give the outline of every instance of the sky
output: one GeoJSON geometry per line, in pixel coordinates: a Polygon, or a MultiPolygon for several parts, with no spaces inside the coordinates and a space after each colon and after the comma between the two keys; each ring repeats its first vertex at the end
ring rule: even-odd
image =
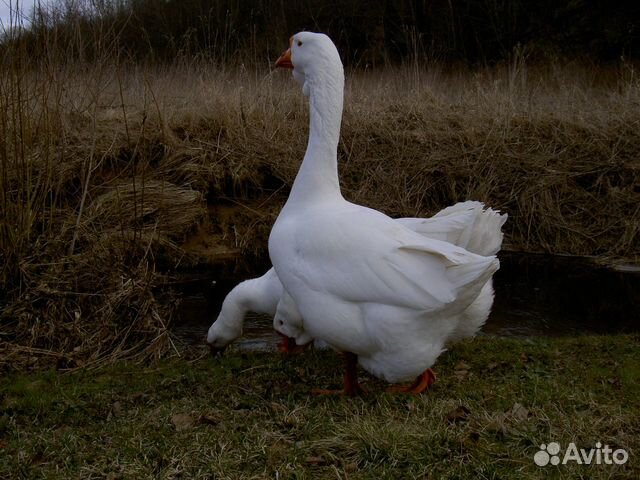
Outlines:
{"type": "MultiPolygon", "coordinates": [[[[15,12],[16,6],[16,0],[0,0],[0,20],[5,28],[9,27],[10,13],[10,6],[15,12]]],[[[28,2],[23,4],[23,2],[19,2],[20,7],[23,12],[28,13],[32,3],[33,2],[28,2]]]]}
{"type": "MultiPolygon", "coordinates": [[[[16,11],[18,5],[23,16],[23,22],[28,24],[28,16],[34,4],[38,4],[38,0],[22,0],[18,1],[14,0],[0,0],[0,20],[5,29],[9,26],[10,16],[10,9],[14,11],[14,16],[16,11]]],[[[40,0],[40,3],[44,5],[50,2],[50,0],[40,0]]],[[[15,15],[13,20],[15,21],[15,15]]]]}
{"type": "MultiPolygon", "coordinates": [[[[0,21],[5,29],[8,28],[10,21],[10,12],[14,11],[14,24],[16,21],[17,6],[19,8],[22,18],[22,22],[25,27],[29,25],[29,16],[34,6],[39,5],[43,7],[57,3],[60,0],[0,0],[0,21]]],[[[85,9],[90,7],[90,4],[86,3],[82,3],[82,0],[78,0],[78,4],[83,6],[85,9]]],[[[0,27],[0,32],[3,30],[0,27]]]]}

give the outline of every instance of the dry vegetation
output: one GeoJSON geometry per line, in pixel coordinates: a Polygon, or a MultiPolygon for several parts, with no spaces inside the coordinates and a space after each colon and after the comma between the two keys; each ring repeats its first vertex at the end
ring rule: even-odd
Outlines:
{"type": "MultiPolygon", "coordinates": [[[[215,247],[234,248],[244,254],[264,254],[269,228],[287,194],[304,151],[308,126],[305,100],[286,72],[260,72],[254,69],[224,68],[205,62],[178,62],[170,66],[140,66],[106,57],[96,63],[65,62],[56,57],[30,63],[27,52],[5,52],[0,77],[0,255],[2,363],[6,366],[25,354],[39,353],[54,359],[63,367],[91,364],[123,357],[145,358],[163,354],[172,347],[168,329],[172,302],[159,299],[160,288],[181,266],[198,264],[199,256],[181,247],[197,232],[215,247]],[[234,218],[207,215],[207,206],[240,205],[234,218]]],[[[346,107],[340,151],[340,172],[346,197],[397,216],[424,216],[461,199],[476,199],[507,212],[506,249],[595,256],[613,261],[637,261],[640,254],[640,82],[631,64],[601,69],[570,65],[529,68],[521,57],[505,66],[473,71],[415,65],[383,70],[348,72],[346,107]]]]}

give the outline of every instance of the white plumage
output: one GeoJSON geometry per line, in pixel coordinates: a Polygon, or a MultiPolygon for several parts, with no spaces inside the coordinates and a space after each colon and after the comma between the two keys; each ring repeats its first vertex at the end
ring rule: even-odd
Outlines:
{"type": "Polygon", "coordinates": [[[445,241],[427,238],[404,226],[378,211],[346,201],[340,193],[337,168],[337,153],[343,104],[344,79],[342,65],[336,48],[326,35],[303,32],[292,37],[291,47],[278,62],[294,69],[294,76],[310,99],[310,132],[306,153],[288,199],[273,227],[269,241],[269,251],[273,265],[285,290],[300,313],[305,333],[311,337],[323,340],[336,349],[347,353],[346,393],[356,393],[359,387],[349,364],[357,359],[360,365],[374,375],[391,382],[405,381],[424,374],[435,361],[464,318],[464,313],[477,298],[499,265],[495,255],[478,255],[445,241]]]}
{"type": "MultiPolygon", "coordinates": [[[[345,391],[351,395],[358,392],[355,361],[374,375],[392,383],[418,377],[410,391],[423,391],[434,380],[430,368],[447,343],[474,334],[486,320],[493,300],[492,275],[500,265],[495,255],[502,241],[501,226],[507,218],[477,202],[465,202],[449,207],[430,219],[403,219],[395,221],[378,211],[346,201],[341,195],[337,167],[337,152],[343,104],[344,75],[338,52],[329,37],[303,31],[291,38],[291,48],[275,64],[293,69],[294,77],[302,86],[310,106],[310,129],[307,150],[289,197],[272,230],[269,240],[269,252],[274,268],[255,282],[258,298],[272,311],[275,298],[279,299],[273,326],[302,344],[312,338],[323,340],[335,349],[345,352],[346,360],[345,391]]],[[[247,299],[233,291],[223,307],[221,327],[212,326],[208,336],[211,342],[222,330],[228,338],[239,331],[228,326],[228,311],[236,314],[236,326],[239,310],[229,305],[239,302],[246,307],[247,299]]],[[[241,293],[247,293],[245,282],[238,287],[241,293]]]]}
{"type": "MultiPolygon", "coordinates": [[[[303,345],[312,339],[304,333],[303,321],[292,299],[287,298],[279,305],[283,292],[282,284],[273,268],[260,277],[244,281],[234,287],[224,299],[220,313],[209,329],[207,337],[207,342],[217,349],[223,348],[242,335],[245,316],[248,312],[260,313],[274,317],[274,328],[282,334],[295,339],[297,344],[303,345]]],[[[432,218],[400,218],[395,221],[424,236],[445,241],[464,247],[469,244],[469,238],[483,238],[483,242],[476,239],[468,249],[474,253],[486,255],[498,250],[502,239],[501,227],[504,223],[506,216],[483,206],[481,202],[467,201],[458,203],[439,212],[432,218]]],[[[480,295],[467,310],[450,341],[455,341],[474,335],[485,322],[489,314],[493,301],[493,289],[489,280],[480,295]]]]}

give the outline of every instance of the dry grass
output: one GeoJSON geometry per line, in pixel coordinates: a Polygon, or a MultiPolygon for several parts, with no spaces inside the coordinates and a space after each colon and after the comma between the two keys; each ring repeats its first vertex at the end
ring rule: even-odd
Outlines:
{"type": "MultiPolygon", "coordinates": [[[[168,303],[158,301],[157,289],[168,273],[194,260],[180,246],[198,228],[215,233],[215,239],[245,253],[264,253],[268,231],[296,173],[307,139],[306,101],[285,72],[262,73],[198,63],[164,67],[128,65],[107,58],[100,64],[33,63],[6,57],[0,80],[0,252],[3,301],[0,337],[5,345],[5,366],[21,352],[47,352],[66,366],[137,356],[159,355],[170,349],[168,303]],[[206,216],[206,205],[239,205],[235,219],[206,216]]],[[[458,200],[477,199],[509,213],[505,243],[508,249],[578,255],[637,262],[640,253],[640,83],[631,64],[595,70],[572,65],[529,68],[522,61],[483,71],[415,67],[349,74],[339,163],[345,196],[396,216],[428,215],[458,200]]]]}

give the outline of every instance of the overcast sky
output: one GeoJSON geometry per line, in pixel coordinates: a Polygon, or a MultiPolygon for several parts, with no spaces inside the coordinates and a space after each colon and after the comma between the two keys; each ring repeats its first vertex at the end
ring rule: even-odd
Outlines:
{"type": "MultiPolygon", "coordinates": [[[[15,13],[16,3],[14,0],[8,1],[10,0],[0,0],[0,20],[5,28],[9,25],[10,13],[10,4],[15,13]]],[[[28,11],[28,9],[24,9],[20,1],[20,8],[28,11]]]]}
{"type": "MultiPolygon", "coordinates": [[[[23,16],[23,22],[26,23],[28,19],[28,16],[34,4],[37,4],[37,0],[22,0],[18,1],[14,0],[0,0],[0,20],[5,28],[9,26],[10,14],[10,8],[14,13],[14,23],[16,18],[15,13],[17,12],[16,7],[19,6],[23,16]]],[[[41,4],[48,3],[49,0],[41,0],[41,4]]]]}

